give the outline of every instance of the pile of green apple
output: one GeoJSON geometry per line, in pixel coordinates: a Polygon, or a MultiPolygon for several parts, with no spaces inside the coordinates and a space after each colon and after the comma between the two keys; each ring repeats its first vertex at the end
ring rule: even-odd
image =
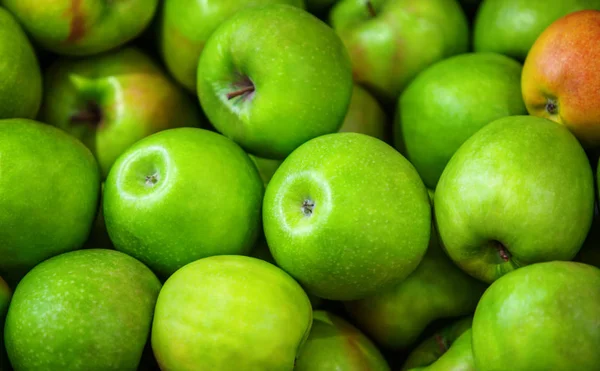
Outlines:
{"type": "Polygon", "coordinates": [[[118,0],[0,0],[0,371],[292,371],[600,371],[600,226],[597,208],[600,146],[600,0],[118,0]]]}

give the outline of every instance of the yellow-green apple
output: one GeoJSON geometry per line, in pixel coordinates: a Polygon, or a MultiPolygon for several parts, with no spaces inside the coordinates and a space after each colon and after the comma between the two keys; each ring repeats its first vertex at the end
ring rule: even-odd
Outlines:
{"type": "Polygon", "coordinates": [[[346,309],[357,325],[374,340],[383,347],[396,351],[410,348],[429,325],[436,320],[459,317],[473,313],[486,285],[471,277],[459,269],[446,255],[439,245],[437,233],[432,227],[432,235],[427,252],[421,263],[411,275],[391,289],[381,291],[370,297],[361,300],[344,302],[346,309]]]}
{"type": "Polygon", "coordinates": [[[518,0],[484,0],[478,9],[474,25],[473,36],[474,50],[478,52],[495,52],[507,55],[520,61],[524,61],[531,47],[542,32],[556,20],[572,12],[587,9],[600,9],[600,0],[560,0],[540,1],[518,0]]]}
{"type": "Polygon", "coordinates": [[[381,353],[368,337],[367,337],[351,324],[332,313],[317,309],[313,314],[313,321],[309,336],[300,353],[293,371],[329,371],[333,370],[356,371],[389,371],[390,367],[381,353]]]}
{"type": "Polygon", "coordinates": [[[408,86],[399,99],[397,112],[394,125],[396,147],[402,151],[419,172],[427,187],[434,189],[444,168],[454,153],[462,143],[481,128],[496,119],[507,116],[527,113],[520,91],[521,65],[511,58],[495,53],[467,53],[446,59],[431,66],[418,75],[408,86]]]}
{"type": "Polygon", "coordinates": [[[444,248],[455,263],[472,276],[490,283],[507,273],[520,267],[538,262],[573,259],[582,245],[592,222],[594,205],[594,183],[592,169],[583,149],[575,137],[563,126],[547,119],[531,116],[511,116],[496,120],[481,129],[465,142],[453,156],[442,174],[435,193],[435,218],[444,248]]]}
{"type": "Polygon", "coordinates": [[[8,356],[15,370],[46,370],[50,371],[69,370],[75,371],[82,370],[136,370],[149,335],[155,305],[161,285],[156,276],[144,265],[130,256],[113,250],[99,249],[91,249],[65,253],[42,262],[28,273],[16,287],[6,319],[5,339],[8,356]]]}
{"type": "Polygon", "coordinates": [[[471,316],[458,320],[437,331],[430,337],[417,346],[409,355],[402,368],[403,371],[475,371],[472,349],[471,335],[472,317],[471,316]]]}
{"type": "Polygon", "coordinates": [[[420,71],[436,61],[467,51],[469,43],[467,20],[457,0],[340,0],[333,8],[330,14],[331,25],[341,37],[350,54],[354,79],[368,88],[384,101],[390,102],[396,100],[403,89],[420,71]]]}
{"type": "Polygon", "coordinates": [[[158,28],[158,34],[159,50],[167,68],[177,81],[191,91],[196,92],[196,83],[199,58],[208,39],[218,26],[235,13],[240,10],[256,6],[271,4],[290,4],[304,9],[304,0],[207,0],[203,1],[193,0],[165,0],[159,13],[158,28]]]}
{"type": "Polygon", "coordinates": [[[343,123],[338,132],[351,132],[360,133],[372,136],[385,141],[388,137],[388,126],[386,114],[377,100],[366,90],[360,86],[355,84],[350,104],[343,123]]]}
{"type": "Polygon", "coordinates": [[[597,370],[600,363],[600,327],[598,309],[600,305],[600,269],[582,263],[563,261],[555,261],[534,264],[509,273],[494,282],[483,295],[474,314],[472,329],[472,347],[477,371],[503,371],[508,370],[551,371],[597,370]]]}
{"type": "Polygon", "coordinates": [[[297,147],[312,138],[337,131],[342,124],[351,99],[353,85],[349,57],[340,39],[330,27],[309,13],[294,6],[277,4],[250,8],[239,11],[222,24],[210,37],[199,60],[197,86],[199,98],[205,113],[216,129],[239,144],[249,153],[264,158],[283,159],[297,147]]]}
{"type": "Polygon", "coordinates": [[[200,126],[200,118],[199,109],[192,98],[170,80],[160,68],[146,55],[138,49],[131,47],[83,59],[64,58],[55,62],[45,73],[44,100],[40,115],[42,121],[60,128],[75,136],[90,148],[98,160],[104,178],[119,155],[137,141],[153,133],[166,129],[184,126],[200,126]]]}
{"type": "Polygon", "coordinates": [[[8,310],[12,294],[11,290],[5,281],[0,276],[0,371],[5,370],[9,370],[8,358],[5,351],[3,330],[5,317],[8,310]]]}
{"type": "Polygon", "coordinates": [[[203,257],[228,254],[248,254],[255,242],[260,228],[262,199],[264,191],[263,183],[253,163],[244,151],[232,141],[217,133],[197,128],[177,128],[159,132],[139,141],[131,147],[118,159],[105,182],[103,209],[107,230],[116,249],[131,255],[145,263],[164,279],[183,266],[203,257]]]}
{"type": "Polygon", "coordinates": [[[584,146],[600,146],[600,72],[600,49],[597,44],[600,39],[600,11],[588,10],[572,13],[552,23],[536,40],[528,55],[523,68],[522,81],[522,91],[525,103],[530,114],[551,119],[564,125],[571,130],[584,146]]]}
{"type": "Polygon", "coordinates": [[[223,255],[201,259],[186,265],[173,274],[165,283],[158,297],[152,330],[152,347],[161,369],[174,371],[195,370],[292,370],[299,352],[308,337],[312,322],[312,311],[310,301],[300,286],[286,273],[274,265],[258,259],[245,256],[223,255]]]}
{"type": "Polygon", "coordinates": [[[158,4],[158,0],[121,0],[117,1],[95,0],[0,0],[1,4],[13,13],[33,40],[44,48],[56,53],[70,55],[90,55],[110,50],[124,44],[139,35],[148,25],[153,17],[158,4]]]}
{"type": "Polygon", "coordinates": [[[100,175],[97,163],[89,150],[75,138],[54,127],[27,119],[0,119],[0,171],[2,175],[0,179],[0,223],[3,227],[0,232],[0,274],[10,282],[19,279],[38,263],[55,255],[80,248],[87,238],[96,215],[100,186],[100,175]]]}
{"type": "Polygon", "coordinates": [[[267,186],[263,206],[263,221],[266,240],[277,264],[295,278],[310,293],[329,300],[353,300],[360,299],[397,284],[417,268],[426,251],[430,233],[431,211],[426,189],[413,166],[398,152],[381,140],[360,133],[336,133],[318,137],[305,143],[284,160],[267,186]]]}
{"type": "Polygon", "coordinates": [[[0,119],[13,118],[25,118],[32,119],[36,117],[42,100],[42,79],[37,57],[33,48],[27,36],[15,18],[5,9],[0,7],[0,53],[2,57],[2,63],[0,67],[0,119]]]}

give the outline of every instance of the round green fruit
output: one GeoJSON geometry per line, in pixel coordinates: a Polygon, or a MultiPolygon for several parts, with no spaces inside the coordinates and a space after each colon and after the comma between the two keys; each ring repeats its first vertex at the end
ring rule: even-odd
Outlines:
{"type": "Polygon", "coordinates": [[[369,135],[385,141],[388,136],[388,131],[387,118],[385,113],[378,101],[365,89],[355,84],[350,104],[343,123],[338,132],[354,132],[369,135]]]}
{"type": "Polygon", "coordinates": [[[218,370],[222,371],[251,370],[292,370],[299,351],[309,335],[312,321],[312,311],[309,299],[297,282],[276,266],[259,259],[243,256],[214,256],[190,263],[179,270],[166,281],[157,301],[152,331],[152,348],[162,370],[218,370]]]}
{"type": "Polygon", "coordinates": [[[149,335],[155,303],[161,286],[155,275],[143,264],[131,257],[113,250],[92,249],[66,253],[42,262],[27,274],[17,286],[6,318],[5,339],[9,359],[15,370],[43,370],[52,371],[73,370],[136,370],[149,335]]]}
{"type": "Polygon", "coordinates": [[[430,234],[431,214],[427,191],[413,166],[393,148],[382,141],[367,135],[355,133],[337,133],[319,137],[305,143],[290,155],[278,169],[267,187],[263,208],[263,220],[266,239],[277,264],[299,281],[308,292],[322,298],[334,300],[348,300],[359,299],[399,283],[416,268],[426,251],[430,234]]]}

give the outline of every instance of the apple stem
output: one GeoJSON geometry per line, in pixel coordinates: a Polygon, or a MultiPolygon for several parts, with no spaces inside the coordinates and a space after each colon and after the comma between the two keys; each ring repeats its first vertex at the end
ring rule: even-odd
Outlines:
{"type": "Polygon", "coordinates": [[[505,247],[503,244],[497,241],[496,240],[494,244],[498,252],[498,253],[501,258],[504,262],[508,262],[511,258],[511,254],[510,253],[505,247]]]}
{"type": "Polygon", "coordinates": [[[368,11],[371,17],[376,17],[377,14],[373,6],[373,5],[370,0],[367,0],[366,4],[367,8],[368,11]]]}
{"type": "Polygon", "coordinates": [[[248,86],[245,86],[235,91],[228,93],[227,94],[227,99],[230,100],[236,97],[241,96],[245,94],[250,93],[255,91],[255,87],[252,85],[248,86]]]}
{"type": "Polygon", "coordinates": [[[102,114],[98,104],[92,101],[88,101],[85,108],[75,113],[70,116],[70,121],[73,123],[89,123],[94,125],[98,125],[102,120],[102,114]]]}
{"type": "Polygon", "coordinates": [[[439,347],[440,350],[442,354],[446,352],[448,349],[445,342],[444,341],[443,337],[439,334],[435,334],[434,337],[435,341],[439,347]]]}

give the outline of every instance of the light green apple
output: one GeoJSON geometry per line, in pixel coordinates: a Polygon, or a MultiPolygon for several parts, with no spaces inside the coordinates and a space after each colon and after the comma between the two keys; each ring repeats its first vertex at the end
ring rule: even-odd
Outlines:
{"type": "Polygon", "coordinates": [[[244,151],[232,141],[217,133],[197,128],[178,128],[159,132],[141,140],[128,149],[116,162],[105,183],[103,209],[107,230],[116,249],[133,256],[146,264],[162,277],[167,277],[186,264],[207,256],[229,254],[248,254],[256,240],[260,226],[262,199],[264,191],[263,184],[255,167],[244,151]]]}
{"type": "Polygon", "coordinates": [[[355,84],[350,104],[343,123],[338,132],[354,132],[369,135],[385,141],[388,139],[388,124],[386,114],[377,100],[366,90],[360,86],[355,84]]]}
{"type": "Polygon", "coordinates": [[[427,187],[435,188],[446,165],[459,146],[481,128],[496,119],[506,116],[528,114],[521,95],[521,65],[514,60],[496,53],[468,53],[449,58],[430,66],[415,78],[401,95],[394,124],[395,144],[407,157],[419,172],[427,187]]]}
{"type": "Polygon", "coordinates": [[[340,317],[326,311],[318,310],[313,313],[313,321],[310,334],[300,353],[293,371],[329,371],[333,370],[356,371],[389,371],[390,367],[384,357],[370,339],[349,323],[340,317]]]}
{"type": "Polygon", "coordinates": [[[5,281],[0,276],[0,371],[10,369],[7,356],[5,350],[3,332],[4,334],[4,324],[5,316],[8,310],[12,294],[11,290],[5,281]]]}
{"type": "Polygon", "coordinates": [[[414,167],[400,154],[381,140],[359,133],[336,133],[322,136],[306,142],[285,159],[267,186],[263,207],[263,222],[266,239],[277,264],[294,277],[310,293],[329,300],[351,300],[360,299],[397,284],[415,270],[426,251],[430,233],[431,215],[427,192],[414,167]]]}
{"type": "Polygon", "coordinates": [[[0,223],[3,227],[0,232],[0,274],[10,282],[18,280],[38,263],[55,255],[80,248],[87,238],[96,214],[100,188],[100,176],[98,166],[91,152],[77,139],[54,127],[26,119],[0,119],[0,173],[0,223]]]}
{"type": "Polygon", "coordinates": [[[333,8],[330,14],[331,25],[341,37],[349,52],[355,81],[364,85],[381,99],[388,102],[395,101],[406,85],[422,70],[433,63],[453,55],[466,52],[469,45],[469,33],[467,20],[457,0],[340,0],[333,8]]]}
{"type": "Polygon", "coordinates": [[[202,1],[194,0],[165,0],[159,14],[158,33],[159,50],[167,68],[177,81],[191,91],[196,92],[196,83],[199,58],[210,35],[228,18],[240,10],[256,6],[271,4],[289,4],[304,9],[304,0],[206,0],[202,1]]]}
{"type": "Polygon", "coordinates": [[[238,143],[249,153],[264,158],[283,159],[297,147],[312,138],[337,131],[342,124],[350,102],[353,88],[350,61],[342,42],[332,29],[308,12],[293,6],[278,4],[251,8],[240,11],[223,23],[210,37],[199,60],[197,85],[200,102],[209,120],[217,130],[238,143]]]}
{"type": "Polygon", "coordinates": [[[40,68],[34,49],[25,33],[17,21],[8,11],[0,7],[0,55],[2,55],[2,62],[0,66],[0,119],[13,118],[27,118],[32,119],[36,117],[42,100],[42,80],[40,68]]]}
{"type": "Polygon", "coordinates": [[[413,273],[394,287],[359,301],[344,302],[347,311],[361,329],[380,345],[390,350],[405,350],[416,342],[428,325],[437,320],[469,315],[473,313],[481,296],[486,289],[486,285],[471,277],[459,269],[446,255],[439,245],[437,233],[432,227],[432,235],[427,252],[421,263],[413,273]]]}
{"type": "Polygon", "coordinates": [[[107,51],[124,44],[139,35],[148,25],[152,19],[158,4],[158,0],[133,0],[117,1],[95,0],[0,0],[0,4],[13,13],[33,40],[44,48],[56,53],[70,55],[89,55],[107,51]]]}
{"type": "Polygon", "coordinates": [[[578,141],[564,126],[546,119],[530,116],[513,116],[499,119],[482,128],[462,145],[449,162],[440,179],[435,194],[435,218],[444,248],[455,263],[472,276],[490,283],[509,271],[537,262],[573,259],[584,242],[592,221],[594,204],[594,186],[593,173],[585,153],[578,141]]]}
{"type": "Polygon", "coordinates": [[[42,262],[28,273],[17,286],[6,318],[5,339],[8,356],[15,370],[77,371],[82,370],[136,370],[149,335],[154,308],[161,286],[156,276],[144,265],[128,255],[113,250],[91,249],[65,253],[42,262]]]}
{"type": "Polygon", "coordinates": [[[485,51],[501,53],[514,58],[520,61],[524,61],[531,47],[542,32],[553,22],[569,13],[586,9],[595,9],[600,10],[600,0],[558,0],[542,1],[520,0],[484,0],[478,9],[474,24],[473,39],[475,51],[485,51]]]}
{"type": "Polygon", "coordinates": [[[45,73],[45,84],[44,101],[40,114],[41,120],[64,130],[75,136],[90,148],[98,160],[104,178],[119,155],[137,141],[153,133],[175,127],[200,125],[200,111],[192,98],[170,80],[160,68],[146,54],[135,48],[129,47],[121,50],[82,59],[63,58],[55,62],[45,73]]]}
{"type": "Polygon", "coordinates": [[[554,261],[534,264],[514,271],[502,277],[493,283],[485,293],[477,307],[473,320],[472,335],[472,347],[477,371],[486,371],[524,370],[531,371],[596,371],[600,362],[600,329],[598,308],[600,308],[600,270],[596,267],[576,262],[554,261]]]}
{"type": "Polygon", "coordinates": [[[157,301],[152,331],[152,347],[161,369],[174,371],[193,370],[292,370],[299,351],[309,335],[312,321],[312,311],[310,301],[300,286],[286,273],[274,265],[255,258],[231,255],[210,257],[198,260],[181,268],[166,281],[157,301]]]}
{"type": "Polygon", "coordinates": [[[470,316],[465,318],[458,320],[436,332],[434,335],[424,341],[411,352],[404,364],[402,370],[413,371],[475,371],[472,349],[471,335],[472,317],[470,316]]]}

